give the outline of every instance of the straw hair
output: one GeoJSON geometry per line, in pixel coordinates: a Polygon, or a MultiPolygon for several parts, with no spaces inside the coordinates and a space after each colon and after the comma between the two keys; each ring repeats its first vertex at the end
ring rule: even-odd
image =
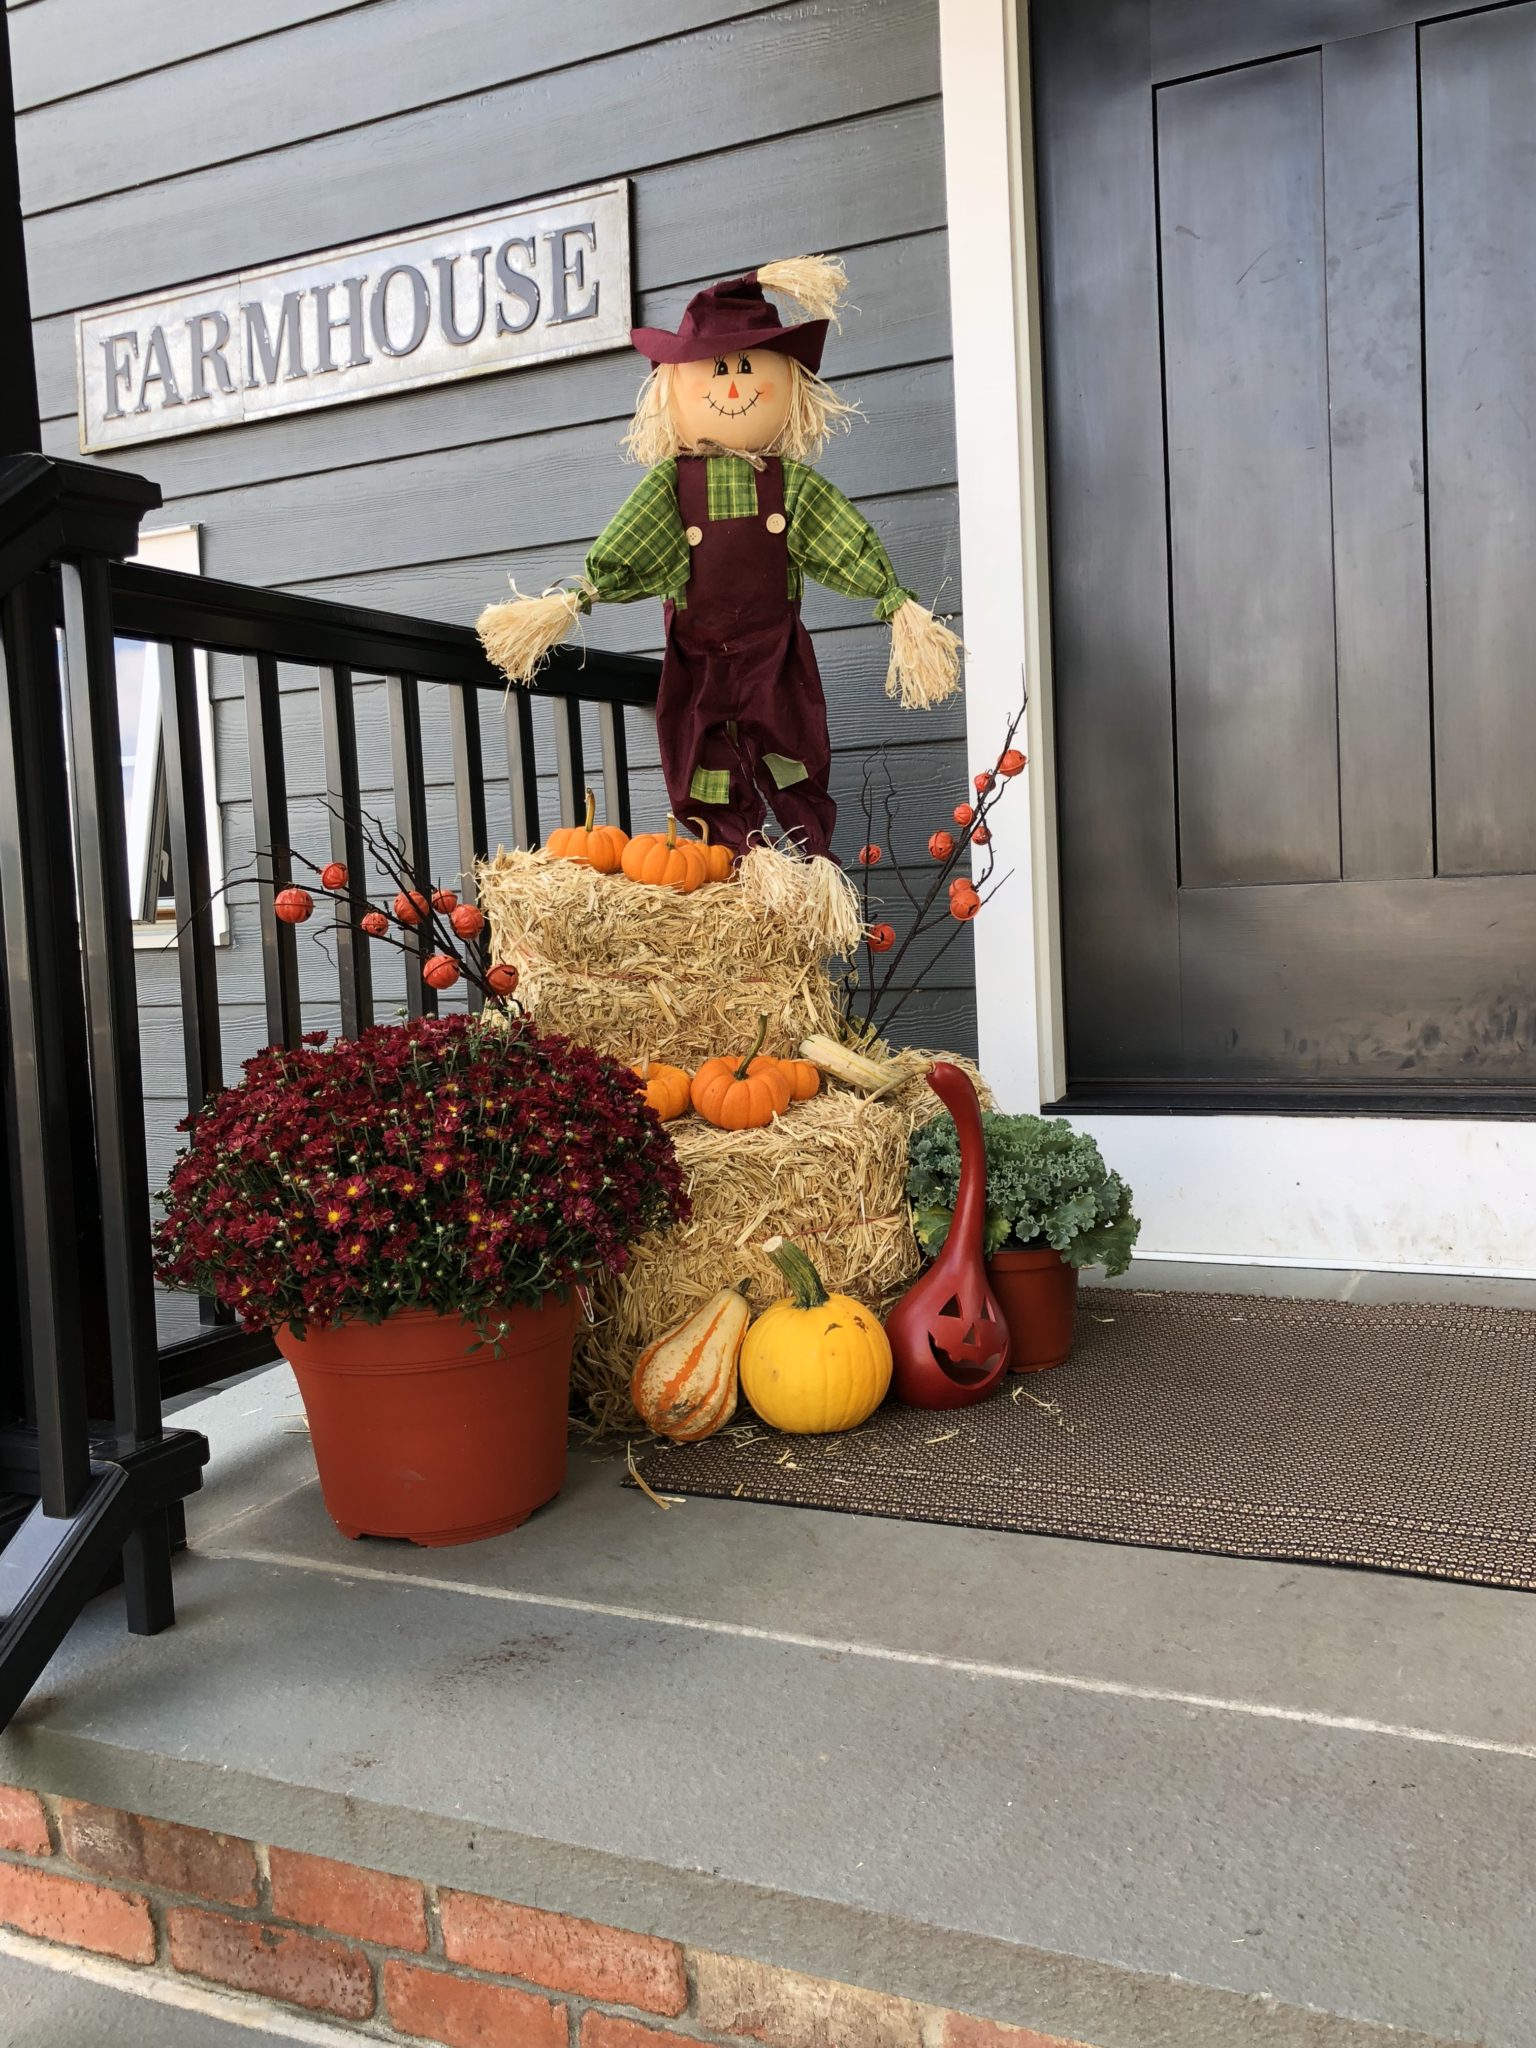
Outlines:
{"type": "Polygon", "coordinates": [[[591,584],[583,583],[572,589],[550,589],[536,597],[515,593],[512,599],[485,607],[476,622],[476,631],[487,656],[513,683],[528,684],[556,647],[568,637],[580,612],[583,595],[596,595],[591,584]]]}
{"type": "Polygon", "coordinates": [[[829,384],[795,360],[790,358],[791,390],[789,410],[783,430],[767,452],[804,462],[815,462],[835,433],[846,432],[861,414],[857,403],[844,400],[829,384]]]}
{"type": "Polygon", "coordinates": [[[757,278],[763,289],[777,297],[790,299],[811,319],[826,319],[836,328],[840,327],[840,305],[847,288],[847,274],[841,258],[821,254],[775,261],[758,267],[757,278]]]}
{"type": "MultiPolygon", "coordinates": [[[[794,359],[785,358],[792,385],[784,429],[764,452],[802,462],[814,462],[835,433],[847,430],[861,414],[857,404],[844,400],[825,382],[794,359]]],[[[672,381],[676,365],[656,365],[640,387],[635,409],[622,441],[626,458],[647,467],[688,452],[681,440],[671,410],[672,381]]]]}
{"type": "Polygon", "coordinates": [[[914,599],[907,599],[891,618],[892,644],[885,694],[898,699],[904,708],[932,708],[948,700],[958,690],[963,644],[954,631],[914,599]]]}
{"type": "Polygon", "coordinates": [[[626,459],[650,467],[679,453],[678,437],[672,420],[670,403],[673,365],[661,364],[653,368],[640,387],[634,412],[622,442],[626,459]]]}

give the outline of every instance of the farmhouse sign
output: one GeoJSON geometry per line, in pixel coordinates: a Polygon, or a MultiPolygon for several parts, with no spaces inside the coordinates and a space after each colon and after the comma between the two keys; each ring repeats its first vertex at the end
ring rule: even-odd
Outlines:
{"type": "Polygon", "coordinates": [[[76,318],[80,448],[94,452],[268,418],[626,345],[631,321],[628,185],[624,180],[210,280],[167,294],[87,310],[76,318]]]}

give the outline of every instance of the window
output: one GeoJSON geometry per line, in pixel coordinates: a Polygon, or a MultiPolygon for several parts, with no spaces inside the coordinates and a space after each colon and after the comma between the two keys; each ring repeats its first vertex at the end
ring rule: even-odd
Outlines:
{"type": "MultiPolygon", "coordinates": [[[[120,637],[115,643],[117,689],[130,892],[136,948],[153,949],[173,946],[177,924],[190,906],[178,907],[170,854],[161,733],[162,676],[169,674],[169,648],[120,637]]],[[[195,654],[202,745],[202,762],[208,814],[206,823],[211,887],[217,892],[224,877],[215,782],[215,763],[206,653],[195,654]]],[[[142,533],[135,561],[187,573],[200,572],[199,528],[183,526],[142,533]]],[[[217,943],[228,941],[228,913],[222,895],[214,893],[214,933],[217,943]]]]}

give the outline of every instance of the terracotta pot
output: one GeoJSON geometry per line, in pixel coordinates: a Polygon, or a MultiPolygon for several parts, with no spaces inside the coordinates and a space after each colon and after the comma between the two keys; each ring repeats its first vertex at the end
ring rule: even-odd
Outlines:
{"type": "Polygon", "coordinates": [[[1010,1249],[993,1254],[986,1263],[991,1286],[1003,1310],[1011,1338],[1011,1370],[1018,1372],[1046,1370],[1066,1361],[1073,1343],[1078,1274],[1053,1248],[1040,1249],[1010,1249]]]}
{"type": "Polygon", "coordinates": [[[397,1312],[381,1323],[346,1322],[300,1338],[285,1324],[273,1335],[295,1372],[308,1417],[325,1505],[342,1534],[402,1537],[429,1548],[458,1544],[512,1529],[560,1491],[565,1478],[569,1375],[578,1304],[550,1295],[537,1308],[511,1307],[506,1312],[510,1327],[498,1350],[477,1343],[473,1324],[419,1308],[397,1312]]]}

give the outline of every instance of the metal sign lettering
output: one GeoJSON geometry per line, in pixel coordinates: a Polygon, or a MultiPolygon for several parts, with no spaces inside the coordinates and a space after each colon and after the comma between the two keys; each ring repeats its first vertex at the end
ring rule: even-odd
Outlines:
{"type": "Polygon", "coordinates": [[[203,282],[177,291],[85,311],[76,316],[80,448],[88,453],[224,427],[627,345],[631,318],[628,183],[619,181],[203,282]]]}

